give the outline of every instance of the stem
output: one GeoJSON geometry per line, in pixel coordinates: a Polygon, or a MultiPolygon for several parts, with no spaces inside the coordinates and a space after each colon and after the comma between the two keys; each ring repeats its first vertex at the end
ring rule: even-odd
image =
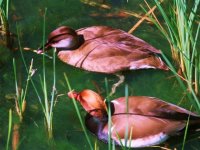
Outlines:
{"type": "MultiPolygon", "coordinates": [[[[90,140],[87,133],[86,129],[84,125],[83,120],[79,111],[76,100],[73,98],[72,99],[73,103],[77,114],[80,122],[81,124],[81,126],[83,130],[87,141],[91,150],[93,150],[93,148],[90,140]]],[[[71,84],[70,86],[69,80],[66,74],[64,72],[64,77],[67,83],[67,84],[69,91],[72,91],[71,84]]]]}
{"type": "Polygon", "coordinates": [[[6,150],[10,149],[9,148],[10,137],[11,133],[12,125],[12,111],[13,110],[9,109],[9,117],[8,130],[8,135],[7,139],[6,150]]]}

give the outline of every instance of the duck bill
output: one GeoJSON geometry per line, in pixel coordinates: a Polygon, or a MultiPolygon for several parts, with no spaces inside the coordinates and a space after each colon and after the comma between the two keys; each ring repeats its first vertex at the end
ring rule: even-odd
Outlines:
{"type": "Polygon", "coordinates": [[[37,54],[42,54],[49,50],[50,49],[50,45],[48,41],[44,46],[41,46],[41,47],[37,49],[37,54]]]}
{"type": "Polygon", "coordinates": [[[43,48],[43,46],[37,49],[37,54],[44,54],[46,50],[47,52],[47,49],[45,48],[43,48]]]}
{"type": "Polygon", "coordinates": [[[37,52],[37,54],[43,54],[44,52],[44,50],[40,49],[38,49],[37,52]]]}
{"type": "Polygon", "coordinates": [[[78,95],[79,97],[79,93],[78,93],[73,90],[68,92],[68,97],[72,99],[78,100],[79,102],[78,95]]]}

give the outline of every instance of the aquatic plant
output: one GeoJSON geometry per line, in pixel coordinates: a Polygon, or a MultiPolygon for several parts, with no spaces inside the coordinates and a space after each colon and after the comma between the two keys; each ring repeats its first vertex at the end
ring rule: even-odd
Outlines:
{"type": "Polygon", "coordinates": [[[53,123],[52,121],[53,117],[53,108],[55,101],[56,85],[56,73],[55,68],[56,70],[55,65],[55,50],[53,53],[53,82],[52,89],[51,93],[50,102],[49,101],[47,89],[47,85],[46,80],[47,80],[46,76],[45,61],[45,57],[43,54],[43,74],[42,78],[40,75],[40,80],[44,96],[44,102],[41,101],[41,99],[40,99],[40,103],[42,107],[44,115],[45,115],[46,124],[48,133],[48,137],[51,139],[53,136],[53,127],[52,129],[53,123]]]}
{"type": "MultiPolygon", "coordinates": [[[[186,92],[188,97],[193,105],[195,106],[196,110],[200,112],[200,102],[199,95],[200,89],[199,91],[200,83],[200,53],[197,47],[197,42],[199,34],[200,27],[200,23],[195,20],[196,15],[200,0],[195,0],[192,7],[190,9],[188,2],[184,0],[178,1],[180,0],[175,0],[169,4],[169,11],[160,4],[158,0],[154,0],[164,20],[164,25],[159,21],[154,13],[150,16],[152,20],[157,27],[161,32],[170,44],[172,56],[176,63],[179,69],[178,74],[173,63],[163,54],[163,56],[171,70],[176,76],[180,85],[186,92]],[[167,14],[168,11],[171,14],[167,14]]],[[[146,3],[149,8],[150,8],[147,2],[146,3]]]]}
{"type": "MultiPolygon", "coordinates": [[[[47,89],[47,85],[46,80],[47,80],[46,75],[45,58],[46,56],[44,53],[42,61],[43,71],[42,77],[41,75],[40,77],[40,81],[42,89],[43,95],[43,99],[42,97],[39,93],[38,89],[35,84],[31,77],[35,72],[35,71],[36,70],[32,69],[33,63],[32,61],[29,70],[28,67],[24,57],[20,40],[19,36],[19,32],[18,25],[17,26],[17,30],[19,46],[20,51],[22,60],[26,70],[29,76],[28,76],[26,88],[27,89],[29,79],[30,80],[36,95],[42,108],[45,118],[45,123],[47,130],[49,139],[52,139],[53,137],[53,121],[52,123],[53,117],[53,107],[55,103],[56,84],[56,69],[55,65],[56,61],[55,56],[55,50],[53,53],[53,82],[51,94],[50,98],[50,102],[49,99],[48,93],[47,89]]],[[[45,33],[45,25],[46,9],[45,11],[44,17],[43,32],[43,43],[44,45],[45,33]]],[[[25,100],[25,98],[21,99],[20,100],[20,104],[25,100]]],[[[23,92],[24,97],[25,97],[26,93],[26,89],[25,92],[23,92]]],[[[24,105],[20,105],[21,106],[23,106],[24,105]]],[[[19,109],[22,110],[24,109],[19,109]]],[[[17,85],[16,86],[17,88],[17,85]]]]}
{"type": "Polygon", "coordinates": [[[9,44],[11,44],[9,27],[8,20],[9,4],[9,0],[0,0],[0,18],[1,32],[1,36],[3,39],[1,42],[1,43],[9,48],[10,48],[11,45],[9,44]]]}
{"type": "MultiPolygon", "coordinates": [[[[110,101],[111,103],[110,97],[109,90],[108,86],[109,87],[107,78],[105,78],[105,86],[107,98],[106,96],[105,101],[107,102],[107,106],[108,122],[108,150],[115,150],[115,145],[114,140],[111,139],[111,129],[113,122],[112,124],[111,108],[110,101]]],[[[128,142],[129,138],[133,137],[132,136],[132,129],[130,132],[130,137],[128,137],[128,125],[126,125],[125,134],[125,145],[122,144],[122,140],[116,131],[115,135],[116,134],[119,141],[122,146],[122,148],[123,150],[127,150],[131,149],[131,143],[130,141],[128,145],[128,142]]],[[[128,86],[126,83],[125,88],[125,92],[126,108],[126,113],[128,113],[128,86]]]]}
{"type": "MultiPolygon", "coordinates": [[[[16,64],[14,57],[13,59],[13,67],[14,77],[15,89],[15,93],[14,98],[12,95],[11,97],[15,102],[15,111],[19,119],[19,121],[13,123],[13,127],[11,126],[12,122],[12,117],[10,113],[13,111],[11,109],[9,112],[10,116],[9,117],[9,129],[8,134],[12,134],[11,133],[11,128],[13,128],[12,141],[12,148],[13,150],[17,150],[19,145],[20,139],[20,126],[23,120],[24,114],[26,107],[26,98],[30,80],[31,82],[31,78],[35,71],[33,68],[33,58],[29,67],[29,68],[25,65],[27,73],[27,76],[25,86],[24,86],[20,83],[23,81],[19,80],[18,81],[18,76],[16,64]]],[[[24,64],[25,62],[21,48],[21,44],[19,38],[19,31],[17,26],[18,42],[23,62],[24,60],[24,64]]],[[[8,144],[10,139],[10,135],[8,137],[7,143],[7,147],[8,149],[8,144]]]]}
{"type": "MultiPolygon", "coordinates": [[[[53,117],[53,107],[55,102],[56,84],[56,69],[55,65],[56,63],[55,54],[56,50],[54,50],[53,53],[53,82],[51,94],[50,99],[50,103],[49,100],[47,88],[47,86],[46,79],[47,81],[46,75],[45,58],[47,56],[43,55],[43,74],[44,75],[40,76],[40,80],[43,92],[44,97],[44,101],[42,103],[42,101],[39,95],[38,94],[39,101],[42,107],[43,112],[45,116],[45,120],[48,133],[49,140],[53,138],[53,121],[52,123],[53,117]]],[[[45,41],[45,37],[46,19],[46,15],[47,9],[45,9],[44,17],[43,30],[43,47],[44,45],[45,41]]],[[[36,93],[38,93],[37,91],[36,93]]]]}
{"type": "Polygon", "coordinates": [[[12,41],[10,37],[11,37],[10,34],[11,36],[9,29],[8,16],[9,4],[9,0],[0,0],[0,67],[4,65],[3,64],[9,60],[11,54],[10,54],[9,50],[11,47],[11,41],[12,41]]]}
{"type": "MultiPolygon", "coordinates": [[[[82,117],[81,116],[80,111],[79,111],[77,103],[75,99],[73,97],[72,99],[77,115],[79,120],[81,124],[81,126],[84,132],[85,136],[86,139],[91,150],[93,150],[93,149],[90,138],[89,137],[87,133],[86,128],[83,122],[84,122],[82,117]]],[[[71,85],[67,76],[65,72],[64,75],[64,77],[66,81],[68,88],[69,91],[72,91],[71,85]]]]}
{"type": "Polygon", "coordinates": [[[31,62],[28,72],[28,76],[26,82],[26,84],[24,90],[21,86],[20,88],[18,84],[17,75],[16,66],[15,59],[13,59],[14,76],[15,82],[15,86],[16,94],[15,103],[16,111],[20,119],[20,122],[22,122],[23,116],[24,110],[25,112],[26,104],[26,100],[27,92],[29,84],[30,79],[34,73],[33,68],[32,70],[33,64],[33,59],[31,62]]]}
{"type": "Polygon", "coordinates": [[[13,110],[9,109],[9,117],[8,128],[7,141],[6,146],[6,150],[9,150],[9,146],[11,134],[12,128],[12,111],[13,110]]]}

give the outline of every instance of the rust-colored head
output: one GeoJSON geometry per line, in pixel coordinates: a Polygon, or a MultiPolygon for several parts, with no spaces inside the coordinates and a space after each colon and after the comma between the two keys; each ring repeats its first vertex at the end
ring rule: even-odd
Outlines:
{"type": "Polygon", "coordinates": [[[100,95],[95,92],[91,90],[85,89],[87,90],[84,90],[79,93],[78,93],[74,91],[72,91],[68,92],[68,96],[71,98],[73,98],[80,102],[80,103],[85,110],[93,116],[97,117],[102,118],[106,113],[107,108],[105,103],[103,99],[100,95]]]}

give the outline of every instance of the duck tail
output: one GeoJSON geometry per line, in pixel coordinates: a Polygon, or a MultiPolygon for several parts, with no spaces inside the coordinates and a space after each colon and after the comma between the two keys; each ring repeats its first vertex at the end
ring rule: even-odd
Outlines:
{"type": "Polygon", "coordinates": [[[160,64],[158,68],[162,70],[164,70],[168,71],[169,69],[169,67],[162,61],[160,57],[157,57],[157,58],[160,63],[158,64],[160,64]]]}

